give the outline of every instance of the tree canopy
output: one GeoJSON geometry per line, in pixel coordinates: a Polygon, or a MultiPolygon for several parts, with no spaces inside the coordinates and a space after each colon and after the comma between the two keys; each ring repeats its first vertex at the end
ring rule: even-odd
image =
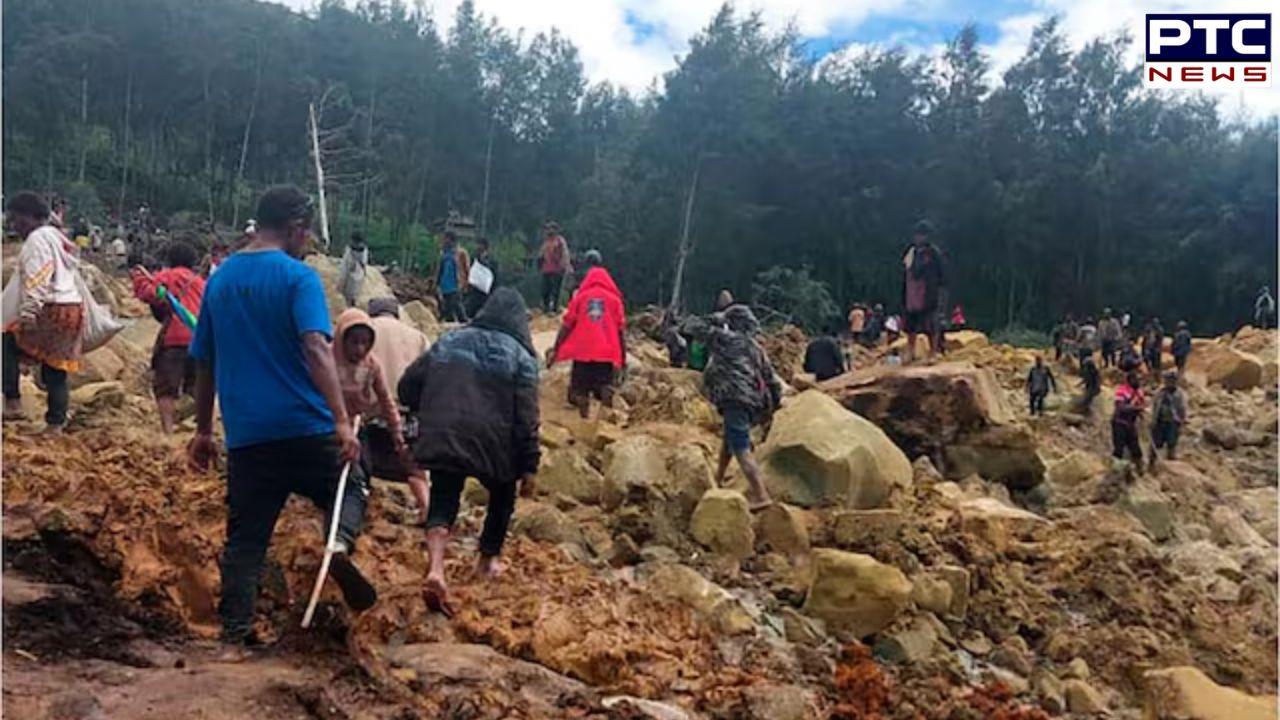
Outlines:
{"type": "Polygon", "coordinates": [[[426,228],[452,210],[475,218],[480,231],[500,243],[532,245],[545,218],[558,219],[575,249],[600,248],[631,303],[664,302],[671,296],[676,252],[687,230],[689,254],[682,287],[689,307],[703,310],[722,286],[747,296],[761,272],[779,266],[825,283],[834,302],[898,302],[901,250],[915,220],[929,217],[948,256],[953,298],[977,326],[1046,325],[1063,312],[1096,313],[1105,305],[1192,322],[1201,331],[1225,330],[1244,319],[1259,285],[1274,284],[1277,259],[1277,122],[1228,121],[1204,96],[1143,90],[1125,37],[1099,38],[1073,52],[1055,19],[1038,26],[1025,55],[994,83],[975,28],[965,27],[936,59],[886,47],[818,57],[792,32],[771,33],[758,16],[723,6],[659,85],[639,97],[606,83],[588,84],[575,46],[560,34],[513,35],[464,1],[449,28],[439,28],[427,9],[393,0],[325,1],[306,15],[256,0],[28,0],[3,4],[4,191],[32,188],[72,197],[72,213],[120,211],[146,201],[157,214],[185,212],[224,224],[244,222],[260,189],[283,181],[314,189],[307,113],[316,104],[334,230],[364,229],[378,262],[412,263],[431,252],[426,228]]]}

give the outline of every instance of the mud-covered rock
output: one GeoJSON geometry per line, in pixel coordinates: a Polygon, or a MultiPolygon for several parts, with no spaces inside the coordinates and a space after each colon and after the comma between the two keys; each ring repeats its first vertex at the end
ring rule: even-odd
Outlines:
{"type": "Polygon", "coordinates": [[[839,547],[853,549],[865,549],[873,545],[896,537],[903,525],[903,515],[900,510],[889,508],[869,510],[847,510],[837,511],[832,515],[831,537],[839,547]]]}
{"type": "Polygon", "coordinates": [[[714,552],[736,558],[743,558],[752,555],[755,537],[748,501],[740,492],[722,488],[714,488],[706,492],[698,503],[691,518],[690,528],[693,538],[714,552]]]}
{"type": "MultiPolygon", "coordinates": [[[[347,307],[340,290],[340,259],[317,253],[307,256],[305,262],[320,275],[325,294],[330,315],[335,319],[347,307]]],[[[393,294],[382,273],[377,267],[367,266],[365,278],[356,301],[357,306],[367,310],[369,299],[392,296],[393,294]]]]}
{"type": "Polygon", "coordinates": [[[810,389],[789,400],[775,416],[769,438],[761,453],[766,482],[772,495],[784,501],[803,506],[832,505],[872,508],[884,505],[895,488],[909,487],[912,477],[911,466],[906,457],[880,429],[867,420],[849,411],[820,391],[810,389]]]}
{"type": "Polygon", "coordinates": [[[1200,375],[1209,385],[1217,385],[1229,390],[1245,390],[1258,386],[1263,380],[1263,363],[1256,355],[1238,350],[1218,342],[1197,339],[1193,344],[1193,350],[1188,359],[1186,368],[1188,372],[1200,375]]]}
{"type": "Polygon", "coordinates": [[[882,563],[867,555],[823,548],[814,550],[811,557],[813,577],[804,605],[804,612],[825,621],[829,629],[846,631],[856,637],[863,637],[877,632],[887,626],[906,606],[910,599],[912,584],[902,572],[893,566],[882,563]]]}
{"type": "Polygon", "coordinates": [[[1046,519],[1033,513],[1010,506],[992,498],[983,497],[963,501],[959,504],[958,511],[962,530],[985,539],[997,552],[1006,549],[1016,540],[1047,523],[1046,519]]]}
{"type": "Polygon", "coordinates": [[[1277,696],[1252,696],[1235,689],[1218,685],[1196,667],[1183,666],[1148,671],[1143,675],[1144,695],[1144,720],[1273,720],[1277,715],[1277,696]]]}
{"type": "Polygon", "coordinates": [[[755,527],[757,544],[765,549],[791,556],[807,553],[810,547],[810,537],[808,527],[802,511],[797,508],[781,503],[775,503],[762,509],[756,514],[755,527]]]}
{"type": "Polygon", "coordinates": [[[708,580],[691,568],[680,564],[665,564],[643,569],[648,575],[645,581],[646,586],[655,597],[673,600],[683,604],[710,621],[719,632],[730,635],[753,632],[755,623],[740,602],[723,588],[708,580]]]}
{"type": "Polygon", "coordinates": [[[584,503],[599,503],[604,482],[602,474],[588,463],[581,453],[572,448],[560,448],[544,453],[541,466],[538,473],[537,486],[540,492],[552,495],[564,495],[584,503]]]}
{"type": "Polygon", "coordinates": [[[1074,450],[1061,459],[1048,465],[1046,472],[1046,480],[1050,483],[1055,485],[1074,486],[1099,477],[1105,472],[1106,466],[1097,455],[1083,450],[1074,450]]]}

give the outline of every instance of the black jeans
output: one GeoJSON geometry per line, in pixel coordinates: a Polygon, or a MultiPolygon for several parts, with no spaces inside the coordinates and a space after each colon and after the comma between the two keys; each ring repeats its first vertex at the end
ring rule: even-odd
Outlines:
{"type": "Polygon", "coordinates": [[[1108,340],[1102,340],[1102,359],[1104,367],[1112,366],[1116,364],[1117,349],[1117,345],[1116,341],[1108,340]]]}
{"type": "MultiPolygon", "coordinates": [[[[483,483],[488,491],[489,498],[483,527],[479,541],[480,553],[486,557],[495,557],[501,553],[515,505],[516,491],[516,481],[503,483],[491,482],[483,483]]],[[[461,497],[465,484],[465,475],[435,470],[431,474],[430,499],[426,528],[443,527],[452,529],[459,511],[461,497]]]]}
{"type": "MultiPolygon", "coordinates": [[[[219,607],[223,639],[229,641],[244,640],[251,631],[261,566],[279,515],[290,494],[299,494],[310,500],[325,512],[324,536],[318,542],[325,543],[341,466],[339,445],[334,435],[319,435],[275,441],[229,450],[227,485],[227,539],[221,563],[222,591],[219,607]]],[[[356,462],[349,475],[339,521],[338,538],[350,550],[363,525],[368,493],[367,481],[356,462]]]]}
{"type": "Polygon", "coordinates": [[[441,295],[441,320],[449,322],[468,322],[467,314],[463,306],[461,293],[455,292],[441,295]]]}
{"type": "Polygon", "coordinates": [[[547,312],[555,312],[558,308],[561,289],[564,277],[562,273],[543,273],[541,277],[542,279],[541,292],[543,310],[547,312]]]}
{"type": "Polygon", "coordinates": [[[1047,393],[1041,392],[1031,392],[1029,398],[1030,414],[1033,415],[1043,414],[1044,408],[1044,401],[1047,393]]]}
{"type": "Polygon", "coordinates": [[[1127,453],[1134,463],[1142,464],[1143,456],[1137,427],[1120,422],[1112,421],[1113,456],[1118,459],[1124,459],[1127,453]]]}
{"type": "MultiPolygon", "coordinates": [[[[45,422],[53,427],[65,424],[69,405],[69,390],[67,372],[42,363],[40,370],[42,380],[47,393],[47,408],[45,422]]],[[[0,360],[3,366],[3,394],[6,400],[20,400],[20,361],[22,354],[13,333],[3,333],[3,356],[0,360]]]]}
{"type": "Polygon", "coordinates": [[[465,310],[468,317],[473,318],[478,314],[488,300],[489,295],[471,286],[467,291],[465,299],[465,310]]]}
{"type": "Polygon", "coordinates": [[[1154,449],[1166,448],[1169,457],[1172,458],[1175,453],[1180,434],[1181,424],[1174,422],[1163,422],[1157,421],[1152,428],[1153,444],[1154,449]]]}

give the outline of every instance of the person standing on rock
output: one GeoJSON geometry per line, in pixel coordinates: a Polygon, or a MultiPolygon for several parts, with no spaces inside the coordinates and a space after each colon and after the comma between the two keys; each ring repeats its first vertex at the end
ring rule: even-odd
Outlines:
{"type": "Polygon", "coordinates": [[[604,407],[612,407],[613,387],[616,372],[626,364],[626,327],[623,296],[608,272],[603,266],[599,251],[591,250],[585,254],[585,263],[590,267],[582,283],[569,302],[553,347],[548,351],[546,359],[549,368],[558,360],[572,360],[569,394],[570,403],[578,407],[582,419],[589,418],[591,396],[597,397],[604,407]]]}
{"type": "Polygon", "coordinates": [[[716,475],[716,484],[723,484],[731,456],[736,458],[749,484],[748,497],[754,507],[762,507],[772,502],[764,483],[761,470],[751,453],[750,427],[768,421],[780,404],[782,389],[767,355],[755,340],[760,325],[748,306],[734,304],[724,311],[705,318],[690,318],[685,325],[685,333],[706,342],[711,357],[704,373],[704,391],[723,419],[723,435],[716,475]]]}
{"type": "Polygon", "coordinates": [[[1163,329],[1159,322],[1158,318],[1154,318],[1147,325],[1144,331],[1142,341],[1142,354],[1143,360],[1147,367],[1152,373],[1154,377],[1158,377],[1161,369],[1162,361],[1163,329]]]}
{"type": "Polygon", "coordinates": [[[1114,410],[1111,424],[1113,444],[1113,457],[1121,461],[1128,456],[1139,473],[1143,472],[1144,455],[1141,446],[1139,435],[1142,414],[1146,408],[1146,399],[1141,387],[1141,381],[1137,372],[1129,372],[1124,381],[1116,388],[1114,410]]]}
{"type": "MultiPolygon", "coordinates": [[[[413,362],[430,348],[430,340],[421,332],[399,319],[399,302],[394,297],[372,298],[369,303],[370,326],[374,329],[374,341],[371,353],[381,367],[387,386],[394,393],[404,372],[413,362]]],[[[367,450],[366,457],[372,476],[394,481],[407,481],[417,503],[419,524],[425,524],[429,502],[429,487],[426,474],[398,454],[395,438],[384,418],[374,417],[363,424],[364,434],[361,448],[367,450]]]]}
{"type": "MultiPolygon", "coordinates": [[[[212,432],[215,391],[220,405],[227,446],[227,535],[221,564],[222,592],[219,608],[227,660],[243,659],[244,647],[254,641],[251,633],[259,574],[279,514],[290,494],[302,495],[330,514],[343,462],[358,461],[360,446],[348,415],[330,341],[331,325],[319,274],[296,258],[307,246],[313,212],[311,199],[294,186],[279,186],[264,192],[257,206],[258,229],[251,244],[228,258],[208,281],[190,353],[197,361],[196,433],[188,445],[188,458],[194,469],[207,470],[219,451],[212,432]]],[[[332,559],[332,574],[349,606],[360,612],[376,603],[377,593],[348,557],[363,519],[365,499],[359,483],[347,483],[339,524],[338,543],[345,549],[332,559]]]]}
{"type": "Polygon", "coordinates": [[[1264,329],[1275,327],[1276,303],[1267,285],[1260,288],[1254,303],[1253,322],[1255,326],[1264,329]]]}
{"type": "Polygon", "coordinates": [[[424,592],[429,606],[452,615],[445,573],[445,552],[458,512],[465,479],[474,476],[488,491],[488,505],[479,543],[478,574],[489,579],[504,569],[499,559],[515,504],[517,484],[523,496],[531,495],[540,460],[538,386],[538,367],[528,323],[528,311],[520,294],[508,286],[496,290],[474,320],[467,326],[448,332],[406,370],[397,388],[400,402],[419,417],[420,431],[412,452],[417,465],[432,474],[427,536],[430,565],[424,592]]]}
{"type": "Polygon", "coordinates": [[[174,241],[165,250],[165,269],[153,275],[138,266],[130,272],[135,296],[148,304],[161,323],[151,356],[152,386],[164,434],[171,435],[175,427],[177,399],[182,395],[194,395],[195,363],[188,350],[193,335],[192,331],[173,311],[169,301],[159,296],[160,286],[198,318],[206,281],[193,271],[199,257],[197,251],[188,242],[174,241]]]}
{"type": "Polygon", "coordinates": [[[1177,329],[1172,342],[1171,351],[1175,361],[1175,366],[1179,375],[1183,373],[1193,346],[1191,334],[1186,321],[1180,321],[1177,325],[1177,329]]]}
{"type": "Polygon", "coordinates": [[[806,347],[803,364],[804,371],[814,375],[816,379],[821,382],[840,375],[846,371],[844,356],[839,344],[835,338],[833,329],[829,323],[823,334],[813,339],[806,347]]]}
{"type": "Polygon", "coordinates": [[[440,296],[441,320],[448,322],[467,322],[467,316],[462,300],[467,287],[467,279],[469,275],[469,256],[463,247],[459,244],[454,231],[445,231],[443,238],[440,260],[436,272],[436,286],[440,296]]]}
{"type": "Polygon", "coordinates": [[[924,334],[930,341],[929,359],[935,358],[939,351],[939,340],[941,336],[937,324],[940,308],[945,307],[946,276],[944,259],[941,250],[929,240],[934,230],[929,220],[921,220],[915,225],[912,242],[901,256],[904,270],[903,295],[907,338],[906,363],[914,362],[915,356],[915,342],[918,334],[924,334]]]}
{"type": "MultiPolygon", "coordinates": [[[[468,317],[475,317],[497,284],[498,264],[497,259],[492,255],[489,242],[487,238],[482,237],[477,240],[476,253],[471,260],[472,266],[480,266],[487,270],[491,277],[488,286],[482,288],[469,281],[466,293],[466,313],[468,317]]],[[[469,270],[469,280],[471,274],[469,270]]]]}
{"type": "Polygon", "coordinates": [[[1116,364],[1119,347],[1123,337],[1123,330],[1119,320],[1112,315],[1112,311],[1110,307],[1103,309],[1103,315],[1098,327],[1098,332],[1100,341],[1103,367],[1110,367],[1116,364]]]}
{"type": "Polygon", "coordinates": [[[76,280],[79,265],[75,245],[50,223],[51,209],[37,193],[24,191],[14,195],[7,204],[5,219],[10,231],[24,238],[18,257],[17,268],[10,282],[16,284],[15,302],[5,302],[3,342],[4,419],[20,419],[23,414],[19,382],[22,362],[36,363],[40,366],[41,380],[47,393],[46,432],[60,433],[66,424],[70,395],[67,375],[79,371],[82,354],[82,333],[85,320],[84,300],[76,280]]]}
{"type": "Polygon", "coordinates": [[[569,248],[556,223],[549,221],[544,224],[544,238],[539,254],[539,267],[541,278],[541,297],[543,310],[547,313],[555,313],[559,307],[559,301],[564,278],[571,270],[570,255],[569,248]]]}
{"type": "Polygon", "coordinates": [[[1167,460],[1174,460],[1180,434],[1187,417],[1187,401],[1185,393],[1178,387],[1178,372],[1165,372],[1163,386],[1157,394],[1153,402],[1152,437],[1153,445],[1151,459],[1154,465],[1159,449],[1165,448],[1167,460]]]}
{"type": "Polygon", "coordinates": [[[1029,372],[1026,384],[1029,398],[1030,413],[1032,416],[1043,415],[1045,398],[1051,390],[1056,394],[1058,390],[1055,379],[1049,367],[1045,364],[1042,356],[1037,355],[1034,365],[1029,372]]]}
{"type": "Polygon", "coordinates": [[[348,245],[344,251],[339,268],[339,281],[341,294],[348,307],[355,307],[366,277],[368,261],[368,249],[363,234],[359,232],[353,232],[348,245]]]}

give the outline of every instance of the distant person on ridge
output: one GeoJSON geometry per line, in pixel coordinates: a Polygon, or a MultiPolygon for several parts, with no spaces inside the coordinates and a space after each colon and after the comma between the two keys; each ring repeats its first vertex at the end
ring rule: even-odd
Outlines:
{"type": "Polygon", "coordinates": [[[1077,351],[1082,357],[1087,352],[1091,357],[1098,349],[1098,330],[1093,318],[1090,315],[1079,327],[1079,331],[1077,337],[1077,351]]]}
{"type": "Polygon", "coordinates": [[[933,225],[926,220],[921,220],[915,225],[912,242],[903,254],[903,298],[907,338],[906,363],[914,362],[916,336],[923,333],[930,341],[929,358],[934,359],[939,351],[940,330],[937,326],[937,318],[946,289],[946,278],[944,258],[940,249],[929,240],[933,232],[933,225]]]}
{"type": "Polygon", "coordinates": [[[1103,310],[1102,318],[1098,325],[1098,329],[1103,367],[1109,367],[1116,364],[1119,346],[1123,338],[1123,331],[1120,321],[1112,315],[1112,310],[1108,307],[1103,310]]]}
{"type": "Polygon", "coordinates": [[[1127,456],[1133,462],[1138,474],[1143,472],[1144,455],[1141,446],[1139,435],[1142,414],[1146,408],[1146,399],[1141,387],[1141,381],[1137,372],[1130,372],[1116,390],[1114,410],[1111,424],[1113,444],[1113,457],[1122,460],[1127,456]]]}
{"type": "Polygon", "coordinates": [[[1173,339],[1171,349],[1175,362],[1175,366],[1179,374],[1183,373],[1193,347],[1192,336],[1190,332],[1186,321],[1180,321],[1177,325],[1177,329],[1173,339]]]}
{"type": "Polygon", "coordinates": [[[206,281],[192,270],[199,259],[196,249],[187,242],[173,241],[165,250],[166,268],[152,275],[137,266],[130,271],[135,297],[148,304],[161,323],[151,356],[152,386],[164,434],[171,434],[175,427],[177,399],[182,395],[194,396],[195,376],[195,363],[188,351],[194,333],[173,311],[169,301],[158,296],[160,285],[194,315],[198,318],[206,281]]]}
{"type": "Polygon", "coordinates": [[[448,322],[467,322],[467,316],[462,300],[463,295],[467,288],[469,269],[469,257],[466,251],[457,241],[456,234],[451,230],[444,233],[440,259],[436,273],[436,286],[440,296],[441,320],[448,322]]]}
{"type": "MultiPolygon", "coordinates": [[[[227,533],[221,565],[222,592],[219,607],[226,660],[239,660],[252,638],[254,608],[262,564],[280,512],[291,494],[304,495],[327,515],[331,512],[343,463],[357,461],[361,448],[348,415],[330,341],[332,330],[320,275],[295,257],[306,249],[312,218],[312,200],[294,186],[277,186],[264,192],[257,207],[258,230],[247,247],[227,258],[207,284],[190,353],[197,363],[196,400],[196,433],[188,445],[188,460],[195,469],[206,472],[219,452],[213,436],[214,399],[217,392],[227,443],[227,533]]],[[[378,594],[348,557],[363,519],[365,499],[357,483],[348,483],[339,519],[339,544],[346,550],[333,555],[332,574],[349,606],[358,611],[374,605],[378,594]]]]}
{"type": "Polygon", "coordinates": [[[491,253],[490,244],[487,238],[482,237],[477,240],[475,254],[471,259],[471,266],[482,266],[492,274],[493,278],[488,288],[482,289],[469,282],[466,293],[466,312],[468,317],[473,317],[478,314],[484,303],[497,285],[498,263],[491,253]]]}
{"type": "Polygon", "coordinates": [[[1262,286],[1259,291],[1254,304],[1253,322],[1256,327],[1267,329],[1275,327],[1276,302],[1272,295],[1268,286],[1262,286]]]}
{"type": "Polygon", "coordinates": [[[623,296],[603,264],[598,250],[589,250],[583,259],[589,268],[582,283],[569,302],[553,347],[548,351],[546,359],[549,368],[558,360],[572,360],[569,397],[585,420],[589,415],[591,397],[596,397],[604,407],[612,407],[614,373],[626,365],[626,326],[623,296]]]}
{"type": "Polygon", "coordinates": [[[488,505],[479,541],[478,574],[486,579],[498,576],[504,568],[499,559],[516,502],[517,486],[524,497],[532,493],[541,453],[539,444],[538,365],[529,329],[528,312],[520,294],[511,287],[499,287],[469,325],[447,332],[405,371],[398,388],[400,402],[419,417],[420,431],[412,452],[417,465],[431,473],[431,494],[427,524],[429,567],[424,592],[429,607],[452,615],[445,572],[445,551],[457,516],[466,478],[475,477],[488,491],[488,505]]]}
{"type": "Polygon", "coordinates": [[[543,311],[547,313],[555,313],[559,308],[559,302],[565,275],[571,272],[570,252],[566,241],[560,232],[559,225],[548,220],[544,225],[544,238],[539,254],[539,269],[541,276],[541,295],[543,311]]]}
{"type": "Polygon", "coordinates": [[[764,483],[760,467],[752,456],[750,432],[752,426],[766,422],[780,405],[782,389],[766,354],[754,338],[760,325],[748,306],[736,304],[706,318],[691,318],[685,322],[685,333],[705,342],[710,352],[710,359],[703,379],[704,391],[723,419],[723,437],[715,479],[718,485],[723,484],[730,457],[736,457],[749,485],[748,498],[754,507],[762,507],[772,502],[764,483]]]}
{"type": "Polygon", "coordinates": [[[835,338],[833,328],[829,325],[824,328],[824,333],[810,341],[805,351],[803,366],[805,372],[813,374],[818,381],[823,381],[843,374],[846,370],[844,355],[839,343],[835,338]]]}
{"type": "Polygon", "coordinates": [[[1101,375],[1091,352],[1082,349],[1079,354],[1080,368],[1080,375],[1082,384],[1083,396],[1077,399],[1078,410],[1085,415],[1091,414],[1094,401],[1101,393],[1101,375]]]}
{"type": "Polygon", "coordinates": [[[1147,325],[1144,331],[1142,341],[1142,356],[1144,362],[1154,377],[1158,377],[1161,370],[1162,360],[1163,329],[1159,322],[1158,318],[1154,318],[1147,325]]]}
{"type": "Polygon", "coordinates": [[[865,328],[868,313],[865,307],[862,303],[854,303],[847,316],[849,334],[855,341],[859,340],[865,328]]]}
{"type": "Polygon", "coordinates": [[[356,307],[358,298],[363,287],[366,275],[369,258],[368,249],[363,234],[359,232],[352,232],[348,246],[344,250],[339,269],[339,279],[341,294],[348,307],[356,307]]]}
{"type": "Polygon", "coordinates": [[[1156,395],[1153,405],[1152,430],[1153,447],[1151,457],[1153,464],[1160,448],[1166,449],[1166,458],[1173,461],[1176,457],[1176,448],[1182,428],[1186,421],[1188,412],[1186,395],[1178,386],[1178,372],[1171,371],[1165,373],[1163,386],[1156,395]]]}
{"type": "Polygon", "coordinates": [[[1051,369],[1045,364],[1042,356],[1037,355],[1034,365],[1029,372],[1026,384],[1029,400],[1030,413],[1032,416],[1043,415],[1045,398],[1051,391],[1056,393],[1058,389],[1051,369]]]}

